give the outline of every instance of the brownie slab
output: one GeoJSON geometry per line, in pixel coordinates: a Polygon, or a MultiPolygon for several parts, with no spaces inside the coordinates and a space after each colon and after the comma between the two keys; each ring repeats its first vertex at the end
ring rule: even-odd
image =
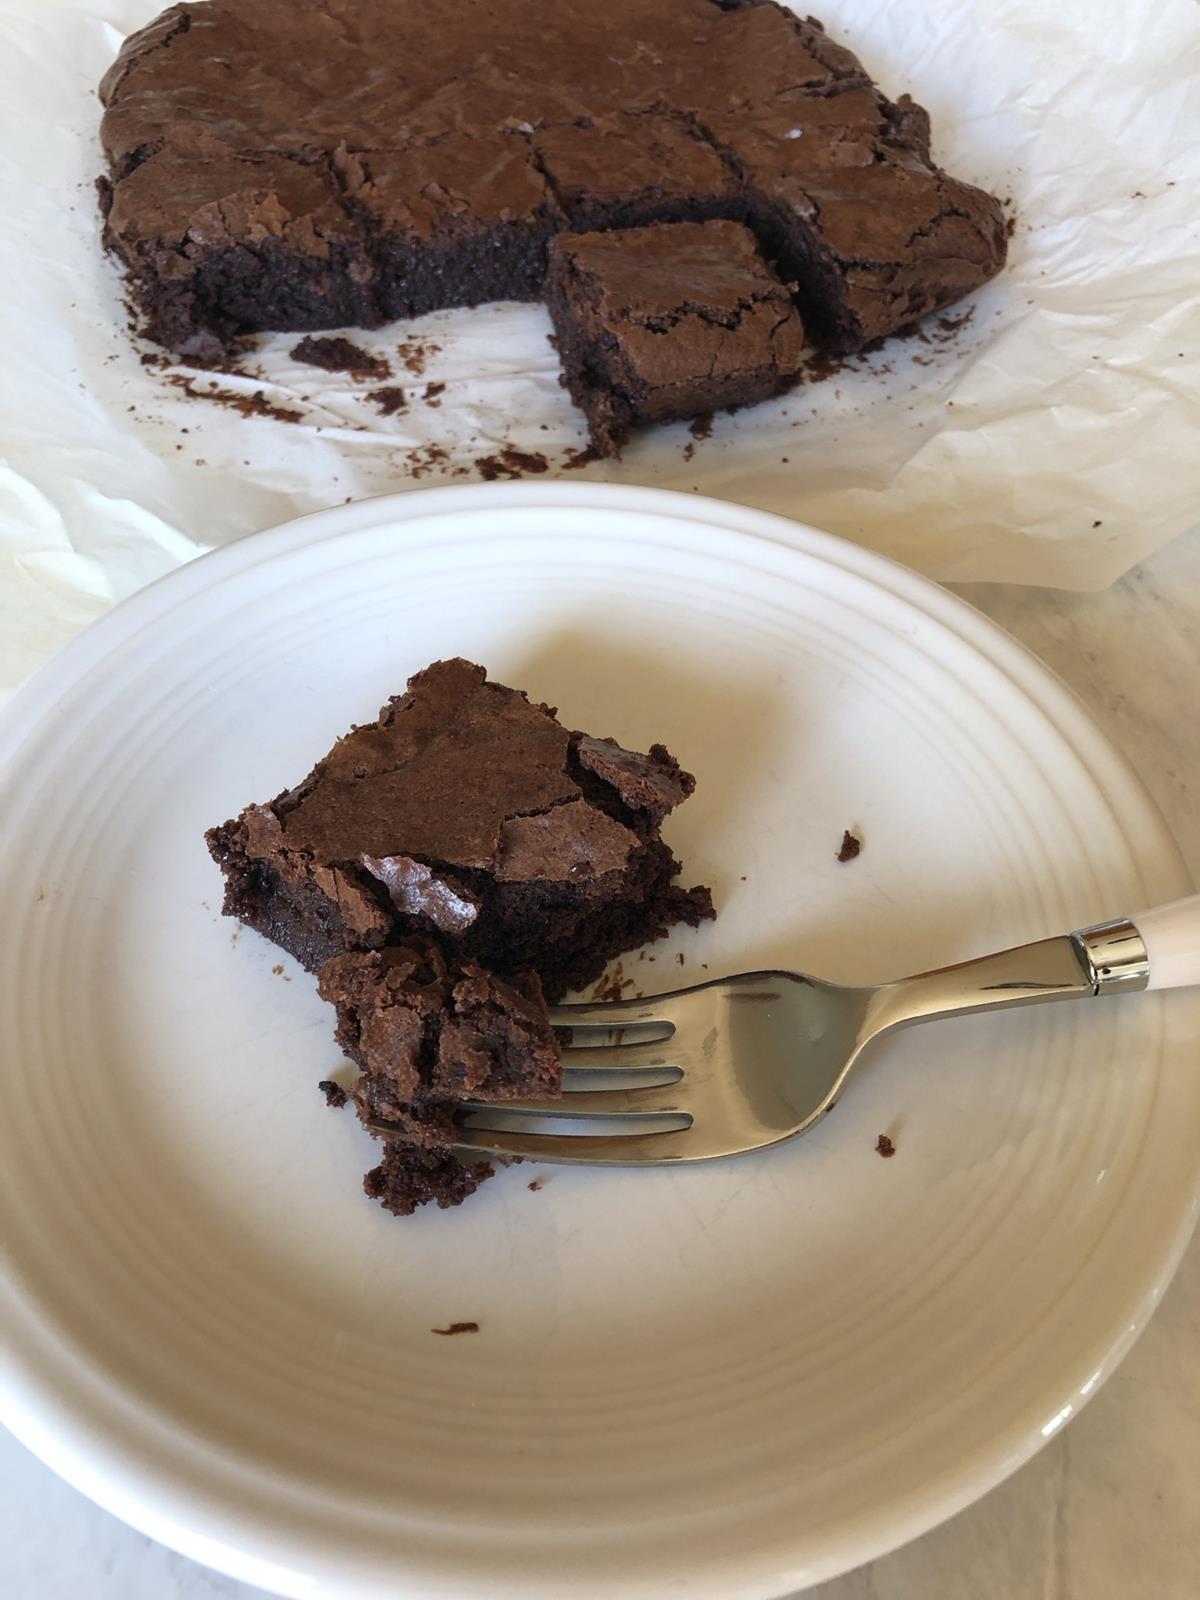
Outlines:
{"type": "Polygon", "coordinates": [[[752,234],[738,223],[717,220],[583,234],[559,234],[552,244],[547,300],[570,393],[587,415],[592,447],[603,454],[616,454],[634,426],[757,402],[790,386],[801,364],[805,335],[790,292],[761,257],[752,234]]]}
{"type": "Polygon", "coordinates": [[[692,790],[695,782],[660,745],[643,755],[562,727],[549,708],[488,679],[483,668],[458,659],[435,664],[410,679],[407,693],[388,702],[375,722],[354,729],[295,787],[209,832],[207,843],[226,878],[225,912],[260,930],[313,971],[344,951],[381,949],[416,934],[435,938],[456,959],[471,959],[506,977],[535,970],[550,1000],[596,980],[613,957],[659,936],[676,921],[694,924],[713,914],[708,890],[678,887],[679,865],[659,834],[662,821],[692,790]]]}
{"type": "Polygon", "coordinates": [[[930,155],[927,117],[909,101],[884,99],[851,52],[774,0],[557,0],[551,8],[531,0],[327,0],[203,0],[173,7],[126,42],[101,86],[108,245],[123,261],[154,338],[183,353],[206,358],[244,332],[376,324],[380,319],[491,298],[532,298],[542,291],[549,233],[721,218],[747,223],[785,281],[794,282],[809,336],[832,352],[847,353],[978,287],[1003,266],[1007,241],[997,201],[938,170],[930,155]]]}

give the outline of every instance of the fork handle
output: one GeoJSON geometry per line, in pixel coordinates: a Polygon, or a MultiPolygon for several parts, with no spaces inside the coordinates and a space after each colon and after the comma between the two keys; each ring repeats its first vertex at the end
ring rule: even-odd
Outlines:
{"type": "Polygon", "coordinates": [[[1200,896],[1194,896],[1141,913],[1136,919],[1122,919],[995,953],[879,986],[868,1001],[864,1038],[893,1027],[940,1017],[1070,999],[1200,984],[1200,896]]]}
{"type": "Polygon", "coordinates": [[[1147,988],[1153,990],[1200,985],[1200,895],[1193,895],[1138,914],[1131,919],[1144,943],[1149,965],[1147,988]]]}

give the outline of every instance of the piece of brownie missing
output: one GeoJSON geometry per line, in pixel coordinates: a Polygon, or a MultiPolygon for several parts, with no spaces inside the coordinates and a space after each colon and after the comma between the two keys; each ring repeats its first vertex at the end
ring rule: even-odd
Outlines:
{"type": "Polygon", "coordinates": [[[382,1164],[367,1176],[367,1191],[401,1214],[428,1199],[456,1205],[489,1174],[488,1163],[463,1167],[451,1152],[454,1105],[466,1097],[516,1098],[556,1093],[562,1077],[542,993],[555,999],[598,978],[612,958],[659,936],[677,922],[694,925],[713,915],[710,891],[676,884],[680,866],[659,834],[664,817],[694,789],[694,780],[660,744],[643,754],[561,726],[552,709],[487,678],[484,668],[458,659],[432,664],[386,705],[377,720],[345,735],[298,786],[210,831],[206,841],[226,880],[224,911],[259,931],[319,974],[320,993],[338,1010],[337,1040],[363,1071],[351,1091],[361,1117],[397,1125],[382,1164]]]}
{"type": "Polygon", "coordinates": [[[616,455],[635,426],[758,402],[791,386],[800,368],[805,335],[790,292],[761,256],[753,235],[736,221],[714,220],[700,223],[682,222],[612,232],[560,234],[552,241],[546,294],[568,390],[587,416],[592,447],[603,455],[616,455]]]}

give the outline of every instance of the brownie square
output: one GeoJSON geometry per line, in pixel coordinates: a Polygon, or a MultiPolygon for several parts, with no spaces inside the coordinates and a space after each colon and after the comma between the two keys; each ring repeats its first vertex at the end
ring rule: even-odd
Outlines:
{"type": "Polygon", "coordinates": [[[707,221],[599,233],[558,235],[552,244],[547,296],[568,389],[587,416],[593,449],[615,455],[635,426],[758,401],[787,388],[799,370],[805,335],[789,289],[764,261],[749,230],[732,221],[707,221]]]}
{"type": "Polygon", "coordinates": [[[217,357],[224,341],[242,332],[267,326],[287,330],[307,330],[348,324],[375,325],[381,319],[370,286],[371,272],[361,228],[346,214],[327,165],[302,163],[280,155],[241,157],[225,154],[213,140],[201,140],[186,149],[172,143],[144,160],[109,192],[104,237],[133,273],[153,337],[186,355],[217,357]]]}
{"type": "Polygon", "coordinates": [[[737,204],[737,182],[728,165],[690,123],[678,117],[648,113],[610,116],[575,125],[547,128],[534,136],[532,148],[571,229],[578,232],[641,226],[656,222],[697,221],[728,214],[737,204]]]}
{"type": "Polygon", "coordinates": [[[545,274],[547,242],[556,223],[544,178],[532,162],[527,141],[517,134],[487,142],[455,135],[433,144],[414,146],[403,151],[339,152],[335,159],[350,208],[364,219],[375,243],[379,301],[387,318],[414,315],[441,308],[501,299],[536,300],[545,274]]]}
{"type": "Polygon", "coordinates": [[[708,890],[677,887],[678,864],[658,831],[666,814],[691,793],[695,782],[660,745],[644,755],[564,728],[547,706],[532,704],[523,693],[488,681],[483,667],[454,659],[436,664],[411,678],[406,694],[391,699],[375,722],[354,729],[295,787],[209,832],[208,845],[226,878],[225,912],[258,929],[314,971],[343,951],[382,949],[417,934],[434,938],[456,960],[472,960],[508,979],[534,970],[551,1000],[596,980],[613,956],[658,937],[674,922],[696,923],[713,914],[708,890]]]}
{"type": "Polygon", "coordinates": [[[991,196],[940,171],[930,163],[928,117],[906,97],[893,105],[869,85],[849,84],[830,94],[788,93],[735,114],[708,114],[704,130],[743,176],[746,218],[783,275],[796,284],[798,305],[813,341],[837,352],[850,352],[956,300],[994,274],[1006,255],[1006,233],[1000,208],[991,196]]]}

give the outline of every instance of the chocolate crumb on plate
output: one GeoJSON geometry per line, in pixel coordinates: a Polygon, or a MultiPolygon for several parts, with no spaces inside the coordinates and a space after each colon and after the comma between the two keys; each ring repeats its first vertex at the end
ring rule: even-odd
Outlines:
{"type": "Polygon", "coordinates": [[[886,1134],[879,1134],[875,1149],[876,1153],[885,1158],[891,1158],[895,1153],[895,1146],[890,1137],[886,1134]]]}
{"type": "Polygon", "coordinates": [[[480,1325],[476,1320],[454,1322],[443,1328],[432,1328],[430,1332],[442,1336],[450,1336],[467,1333],[475,1333],[480,1331],[480,1325]]]}
{"type": "Polygon", "coordinates": [[[318,1087],[324,1095],[327,1106],[336,1109],[340,1109],[346,1105],[349,1097],[346,1091],[333,1080],[323,1080],[318,1083],[318,1087]]]}
{"type": "Polygon", "coordinates": [[[835,858],[843,864],[856,858],[860,853],[862,846],[861,840],[849,830],[844,830],[841,843],[835,858]]]}

